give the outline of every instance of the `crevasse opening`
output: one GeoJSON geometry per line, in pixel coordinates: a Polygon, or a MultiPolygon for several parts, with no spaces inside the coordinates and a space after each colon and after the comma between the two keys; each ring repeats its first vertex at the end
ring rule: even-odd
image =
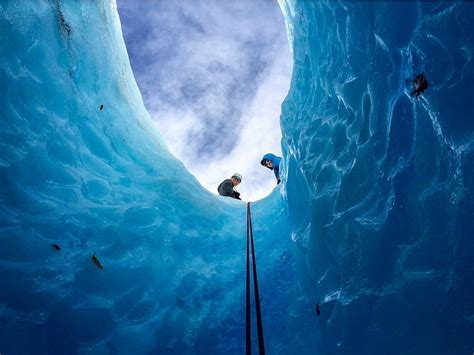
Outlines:
{"type": "Polygon", "coordinates": [[[281,135],[280,124],[281,104],[288,92],[291,75],[291,57],[282,14],[277,3],[263,0],[231,2],[213,1],[207,3],[199,2],[176,2],[168,1],[142,2],[119,0],[118,7],[124,38],[134,75],[143,97],[144,104],[152,119],[157,125],[170,150],[200,182],[205,188],[215,194],[220,183],[237,171],[244,178],[238,189],[244,200],[255,201],[269,195],[276,185],[273,175],[261,167],[260,162],[263,155],[269,152],[281,156],[281,135]]]}
{"type": "MultiPolygon", "coordinates": [[[[282,185],[266,198],[252,205],[265,344],[268,353],[327,354],[428,354],[467,353],[473,349],[473,322],[472,283],[474,192],[472,101],[472,22],[474,6],[464,3],[403,3],[305,2],[281,1],[295,62],[291,87],[283,105],[281,122],[286,176],[282,185]],[[412,78],[423,71],[431,84],[418,99],[410,95],[412,78]]],[[[0,352],[8,354],[135,354],[143,353],[180,354],[243,353],[245,346],[245,203],[222,199],[206,191],[168,151],[145,109],[130,67],[114,2],[104,0],[95,2],[0,2],[0,98],[1,102],[0,211],[0,352]]],[[[256,347],[255,328],[251,344],[256,347]]]]}

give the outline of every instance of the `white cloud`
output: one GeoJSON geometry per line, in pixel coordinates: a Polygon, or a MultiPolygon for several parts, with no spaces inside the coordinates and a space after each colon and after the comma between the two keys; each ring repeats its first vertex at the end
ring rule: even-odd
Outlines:
{"type": "MultiPolygon", "coordinates": [[[[291,64],[285,57],[276,57],[275,61],[271,67],[266,70],[265,77],[257,91],[253,100],[247,111],[242,115],[245,121],[234,149],[223,159],[194,167],[188,168],[208,190],[215,192],[216,187],[221,180],[235,172],[242,173],[244,180],[238,188],[245,200],[256,200],[268,195],[276,184],[276,180],[272,171],[261,166],[259,162],[265,153],[272,152],[277,155],[281,155],[281,133],[279,119],[281,104],[288,91],[288,79],[291,74],[291,64]]],[[[278,50],[285,50],[281,46],[278,50]]]]}
{"type": "Polygon", "coordinates": [[[259,164],[262,155],[268,152],[281,154],[280,145],[281,133],[279,124],[280,106],[289,88],[291,72],[291,57],[282,16],[277,3],[261,0],[231,2],[163,1],[156,2],[120,0],[118,4],[122,19],[122,24],[132,65],[147,108],[163,135],[171,151],[179,158],[207,189],[215,193],[218,183],[235,172],[240,172],[245,178],[238,188],[244,199],[255,200],[268,194],[275,185],[274,173],[259,164]]]}

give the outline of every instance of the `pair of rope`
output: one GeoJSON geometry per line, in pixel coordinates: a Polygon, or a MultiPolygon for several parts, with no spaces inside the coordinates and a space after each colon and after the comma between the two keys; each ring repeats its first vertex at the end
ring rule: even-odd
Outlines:
{"type": "Polygon", "coordinates": [[[247,203],[247,235],[246,258],[246,354],[251,355],[251,342],[250,309],[250,248],[251,246],[252,263],[254,287],[256,313],[258,337],[259,355],[265,355],[263,329],[262,323],[260,301],[257,274],[255,253],[253,235],[252,223],[250,206],[250,202],[247,203]]]}

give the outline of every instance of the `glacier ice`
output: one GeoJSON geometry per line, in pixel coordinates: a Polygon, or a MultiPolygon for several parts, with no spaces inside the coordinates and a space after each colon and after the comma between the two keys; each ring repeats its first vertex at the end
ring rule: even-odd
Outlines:
{"type": "Polygon", "coordinates": [[[309,298],[322,300],[320,330],[325,354],[452,354],[469,353],[473,351],[474,273],[473,261],[474,203],[473,187],[474,130],[472,92],[474,69],[472,59],[474,5],[457,2],[391,2],[379,3],[282,1],[281,6],[286,19],[294,55],[294,69],[291,88],[282,108],[282,130],[284,155],[288,166],[287,199],[293,239],[304,253],[300,273],[306,276],[305,288],[309,298]],[[424,71],[432,85],[418,100],[410,97],[410,78],[424,71]]]}
{"type": "MultiPolygon", "coordinates": [[[[473,271],[474,199],[472,64],[474,5],[457,2],[423,3],[315,2],[280,0],[294,57],[293,84],[282,108],[281,121],[285,167],[284,182],[265,199],[252,204],[267,353],[328,354],[440,354],[472,352],[474,328],[473,271]],[[432,84],[418,101],[409,97],[409,78],[424,70],[432,84]],[[319,300],[321,315],[317,318],[314,307],[319,300]]],[[[209,194],[169,152],[145,110],[129,64],[114,1],[5,1],[0,2],[0,108],[2,124],[0,130],[0,353],[10,354],[185,354],[240,353],[244,351],[245,203],[209,194]],[[100,271],[90,260],[95,254],[105,268],[100,271]]]]}

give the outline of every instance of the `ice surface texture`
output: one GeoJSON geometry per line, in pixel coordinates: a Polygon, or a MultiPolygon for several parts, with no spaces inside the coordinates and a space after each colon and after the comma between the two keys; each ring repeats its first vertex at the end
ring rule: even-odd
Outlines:
{"type": "MultiPolygon", "coordinates": [[[[474,199],[472,18],[474,5],[457,3],[327,3],[282,1],[295,62],[291,91],[283,104],[282,127],[286,177],[270,196],[252,206],[266,347],[269,354],[448,354],[472,352],[474,345],[473,267],[474,199]],[[417,100],[410,98],[409,79],[424,70],[432,86],[417,100]],[[315,316],[315,302],[320,301],[320,317],[315,316]]],[[[129,65],[114,1],[4,1],[0,2],[0,200],[0,352],[7,354],[231,354],[244,352],[245,203],[210,195],[168,151],[145,110],[129,65]],[[95,255],[105,269],[101,270],[90,259],[95,255]]]]}
{"type": "Polygon", "coordinates": [[[283,105],[282,126],[285,157],[288,168],[287,192],[293,239],[306,255],[303,267],[308,292],[321,301],[321,338],[324,343],[324,352],[331,354],[452,354],[471,353],[474,348],[474,158],[473,48],[474,5],[453,2],[438,3],[400,2],[376,3],[287,1],[282,3],[294,55],[294,69],[290,92],[283,105]],[[418,101],[410,97],[412,78],[424,71],[431,85],[418,101]]]}

